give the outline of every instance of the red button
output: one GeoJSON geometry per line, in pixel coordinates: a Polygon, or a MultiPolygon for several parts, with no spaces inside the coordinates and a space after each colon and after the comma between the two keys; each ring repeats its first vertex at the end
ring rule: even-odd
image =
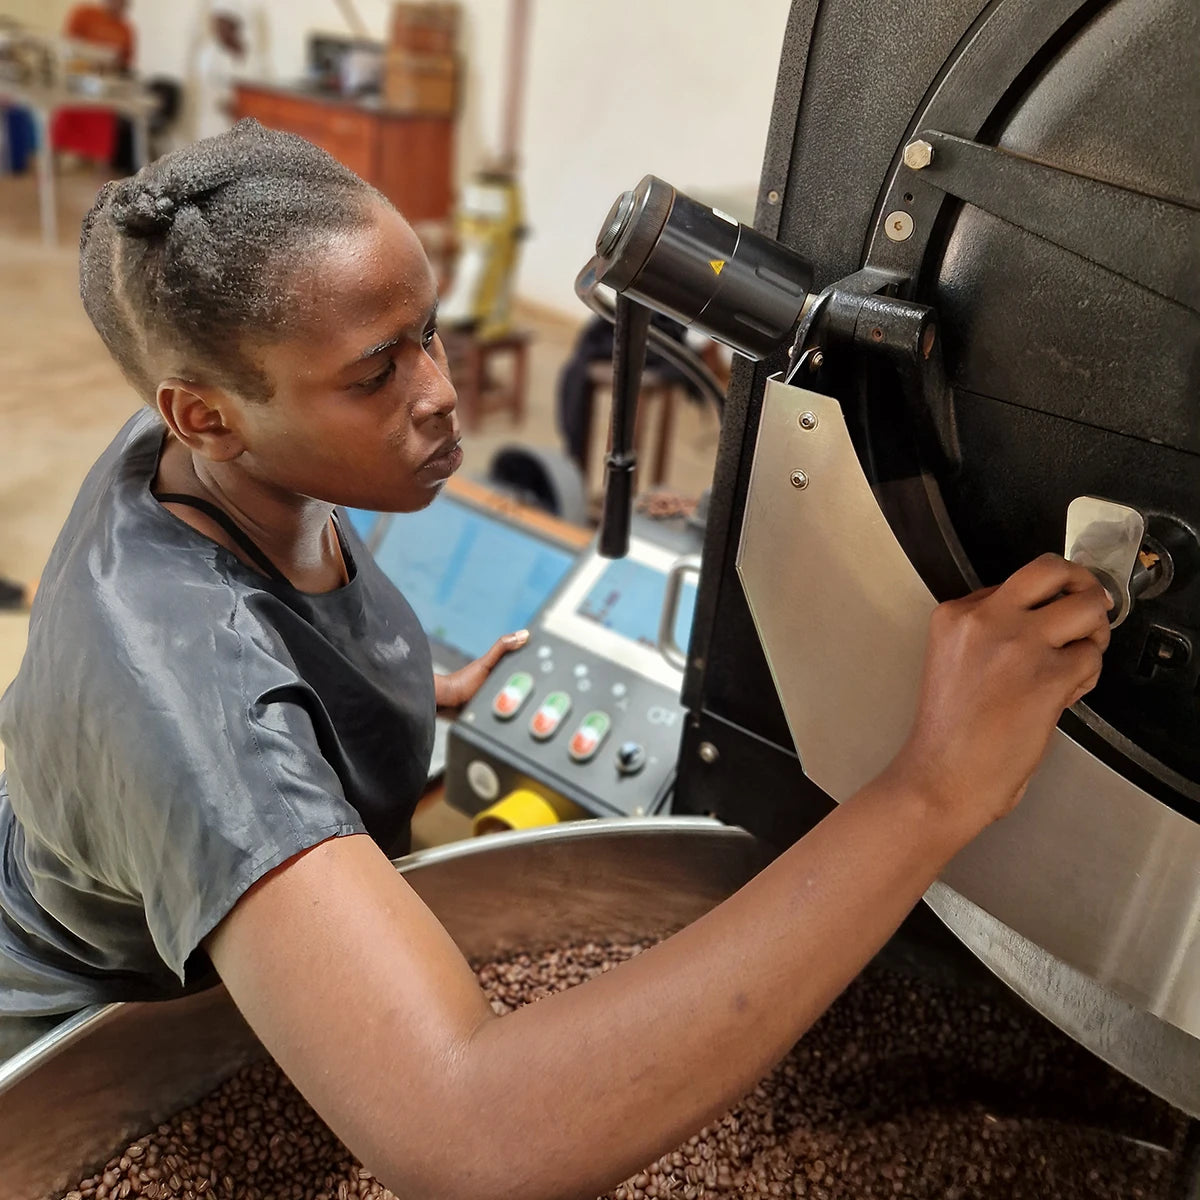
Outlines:
{"type": "Polygon", "coordinates": [[[510,715],[516,711],[519,702],[515,696],[508,692],[502,692],[497,698],[495,704],[495,708],[498,713],[502,715],[510,715]]]}
{"type": "Polygon", "coordinates": [[[598,739],[586,731],[580,730],[574,735],[570,744],[570,752],[577,759],[582,760],[588,758],[595,750],[598,744],[598,739]]]}
{"type": "Polygon", "coordinates": [[[539,711],[535,716],[532,723],[532,729],[534,733],[541,736],[545,736],[551,733],[554,729],[557,722],[545,712],[539,711]]]}

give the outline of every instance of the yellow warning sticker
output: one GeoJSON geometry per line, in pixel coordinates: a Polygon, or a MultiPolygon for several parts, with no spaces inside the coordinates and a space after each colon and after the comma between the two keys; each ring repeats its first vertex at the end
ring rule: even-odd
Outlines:
{"type": "Polygon", "coordinates": [[[714,273],[719,276],[723,268],[726,264],[726,260],[710,260],[709,264],[714,273]]]}

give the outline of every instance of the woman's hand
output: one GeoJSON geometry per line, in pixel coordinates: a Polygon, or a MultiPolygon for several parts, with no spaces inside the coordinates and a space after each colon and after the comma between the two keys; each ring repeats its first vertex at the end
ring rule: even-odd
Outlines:
{"type": "Polygon", "coordinates": [[[1016,572],[1006,583],[939,606],[933,616],[917,715],[910,738],[885,775],[919,791],[934,803],[937,811],[974,833],[1014,809],[1042,758],[1061,713],[1097,685],[1110,634],[1108,621],[1111,599],[1088,569],[1048,554],[1016,572]]]}
{"type": "Polygon", "coordinates": [[[504,655],[525,645],[530,636],[528,630],[522,630],[502,636],[481,658],[446,676],[434,675],[436,704],[439,712],[459,709],[466,705],[483,685],[491,672],[504,655]]]}

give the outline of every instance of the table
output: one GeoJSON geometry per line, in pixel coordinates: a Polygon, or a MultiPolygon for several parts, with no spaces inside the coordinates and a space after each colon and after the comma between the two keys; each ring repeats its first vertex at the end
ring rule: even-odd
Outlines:
{"type": "Polygon", "coordinates": [[[530,336],[528,331],[516,329],[494,337],[482,339],[469,332],[450,328],[441,333],[455,386],[464,429],[476,430],[484,416],[497,411],[509,411],[515,425],[520,426],[524,419],[528,369],[527,359],[530,336]],[[490,369],[493,358],[510,360],[509,377],[498,383],[492,377],[490,369]]]}
{"type": "Polygon", "coordinates": [[[407,113],[388,108],[376,97],[354,99],[321,93],[309,89],[244,82],[235,86],[235,106],[238,117],[251,117],[270,128],[297,134],[321,147],[385,195],[409,222],[442,221],[451,215],[454,196],[454,143],[455,121],[453,117],[407,113]]]}
{"type": "Polygon", "coordinates": [[[57,244],[57,208],[53,150],[50,139],[52,115],[59,109],[68,108],[105,110],[130,119],[134,129],[133,146],[135,165],[140,168],[149,160],[148,119],[158,104],[153,96],[134,90],[121,94],[91,96],[63,88],[47,88],[0,79],[0,100],[27,108],[33,113],[40,143],[37,158],[39,205],[43,240],[46,245],[57,244]]]}
{"type": "MultiPolygon", "coordinates": [[[[639,456],[638,480],[645,478],[641,466],[641,448],[647,420],[647,410],[654,401],[658,409],[656,434],[649,481],[653,487],[661,486],[667,478],[674,432],[676,393],[683,386],[649,367],[642,372],[634,434],[634,448],[639,456]]],[[[583,473],[586,487],[590,471],[594,431],[593,427],[597,393],[612,390],[612,367],[608,361],[598,361],[589,367],[586,396],[586,429],[582,458],[579,465],[583,473]]]]}

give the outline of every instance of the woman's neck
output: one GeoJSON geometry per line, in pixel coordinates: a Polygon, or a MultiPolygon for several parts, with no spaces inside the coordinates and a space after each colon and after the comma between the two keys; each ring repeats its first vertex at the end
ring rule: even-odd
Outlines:
{"type": "MultiPolygon", "coordinates": [[[[169,432],[154,485],[155,492],[183,492],[218,504],[298,590],[314,592],[331,591],[347,582],[347,570],[331,520],[332,504],[280,491],[253,478],[234,463],[218,463],[193,455],[169,432]]],[[[222,528],[196,509],[166,505],[176,515],[229,550],[251,567],[256,565],[222,528]]]]}

